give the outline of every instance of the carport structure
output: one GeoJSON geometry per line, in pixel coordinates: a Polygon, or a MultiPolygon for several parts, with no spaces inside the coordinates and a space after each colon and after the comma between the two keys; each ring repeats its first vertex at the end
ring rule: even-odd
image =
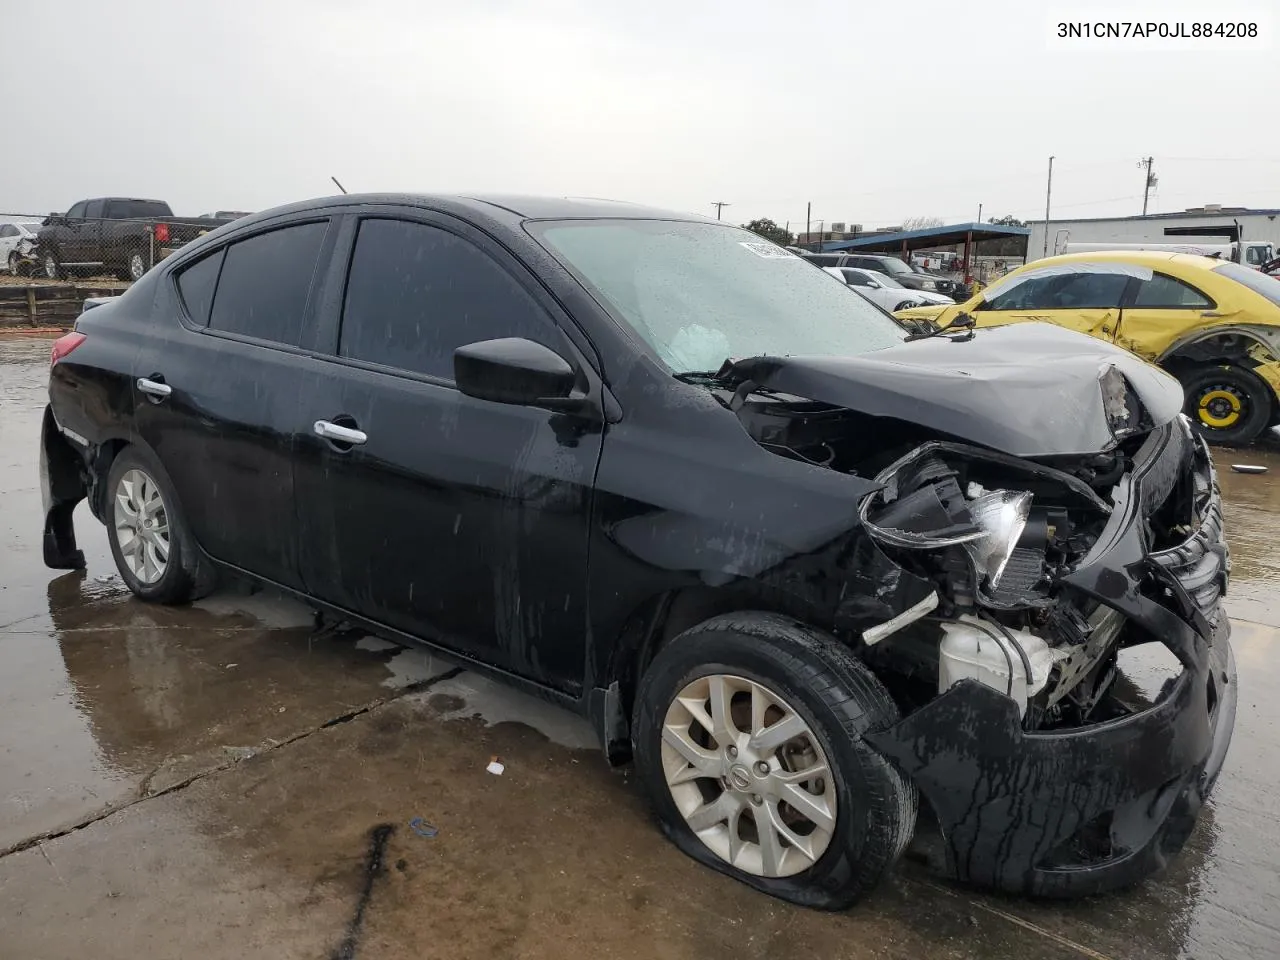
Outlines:
{"type": "Polygon", "coordinates": [[[983,241],[1017,237],[1022,238],[1022,256],[1025,263],[1031,228],[976,222],[965,223],[820,243],[819,252],[855,252],[896,254],[909,261],[910,253],[916,250],[963,244],[963,273],[966,279],[970,277],[974,245],[983,241]]]}

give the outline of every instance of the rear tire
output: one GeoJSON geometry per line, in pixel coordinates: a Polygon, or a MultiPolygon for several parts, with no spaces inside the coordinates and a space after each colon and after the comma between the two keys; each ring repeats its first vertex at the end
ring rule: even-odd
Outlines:
{"type": "Polygon", "coordinates": [[[1274,402],[1272,390],[1265,381],[1250,371],[1238,366],[1211,366],[1205,365],[1182,372],[1180,376],[1185,395],[1185,411],[1196,429],[1209,443],[1231,446],[1243,446],[1252,443],[1271,422],[1274,402]]]}
{"type": "Polygon", "coordinates": [[[126,267],[124,279],[130,280],[134,282],[138,281],[147,271],[144,257],[139,253],[134,253],[129,256],[126,267]]]}
{"type": "Polygon", "coordinates": [[[216,570],[195,544],[166,472],[156,459],[140,447],[127,447],[116,456],[108,474],[105,503],[102,515],[106,523],[111,550],[121,577],[132,592],[142,600],[167,604],[183,604],[207,595],[216,586],[216,570]]]}
{"type": "Polygon", "coordinates": [[[893,726],[901,717],[887,691],[862,663],[832,637],[786,616],[748,611],[715,617],[682,633],[661,649],[639,682],[632,733],[635,761],[665,833],[685,854],[760,891],[804,906],[842,910],[872,890],[901,855],[914,829],[918,801],[915,786],[862,738],[864,734],[893,726]],[[716,701],[726,705],[719,714],[730,719],[714,734],[700,717],[714,717],[716,701]],[[775,747],[766,735],[785,723],[797,733],[775,747]],[[824,770],[800,781],[783,779],[791,772],[824,770]]]}

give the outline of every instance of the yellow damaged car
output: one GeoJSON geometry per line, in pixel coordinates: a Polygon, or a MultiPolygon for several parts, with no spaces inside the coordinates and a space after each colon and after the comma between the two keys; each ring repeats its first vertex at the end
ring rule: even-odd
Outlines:
{"type": "Polygon", "coordinates": [[[1011,272],[963,304],[919,307],[894,312],[899,319],[928,320],[944,326],[962,312],[971,316],[979,327],[1034,321],[1052,323],[1107,340],[1163,367],[1182,382],[1186,395],[1186,413],[1211,443],[1247,444],[1280,419],[1280,280],[1235,263],[1188,254],[1145,251],[1117,251],[1069,254],[1037,260],[1011,272]]]}

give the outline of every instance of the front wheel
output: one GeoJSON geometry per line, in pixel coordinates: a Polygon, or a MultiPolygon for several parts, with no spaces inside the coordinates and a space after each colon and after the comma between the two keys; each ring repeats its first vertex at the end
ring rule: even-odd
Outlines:
{"type": "Polygon", "coordinates": [[[810,907],[842,909],[872,890],[902,853],[914,828],[917,805],[916,788],[862,739],[865,733],[888,728],[900,717],[884,686],[837,640],[787,617],[750,611],[716,617],[677,636],[655,656],[638,689],[632,736],[637,765],[665,833],[688,855],[763,892],[810,907]]]}
{"type": "Polygon", "coordinates": [[[214,571],[194,542],[163,468],[148,454],[136,447],[128,447],[117,456],[109,472],[107,484],[108,500],[105,513],[110,547],[118,569],[128,588],[140,599],[167,604],[186,603],[209,593],[215,582],[214,571]]]}
{"type": "Polygon", "coordinates": [[[57,257],[52,251],[48,251],[43,256],[42,260],[44,272],[47,279],[52,280],[65,279],[65,272],[57,257]]]}
{"type": "Polygon", "coordinates": [[[8,269],[10,274],[15,277],[22,276],[22,264],[21,259],[16,251],[9,254],[8,261],[8,269]]]}
{"type": "Polygon", "coordinates": [[[1198,431],[1212,444],[1242,446],[1253,442],[1270,423],[1273,406],[1273,394],[1266,382],[1250,371],[1237,366],[1204,366],[1184,373],[1181,378],[1185,394],[1185,411],[1198,431]]]}

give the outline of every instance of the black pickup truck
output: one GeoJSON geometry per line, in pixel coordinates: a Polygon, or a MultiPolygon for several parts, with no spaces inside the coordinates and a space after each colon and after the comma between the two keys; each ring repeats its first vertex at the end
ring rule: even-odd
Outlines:
{"type": "Polygon", "coordinates": [[[79,201],[64,214],[52,214],[44,220],[38,235],[38,253],[45,276],[51,279],[62,279],[69,273],[115,273],[124,279],[137,280],[154,264],[194,239],[228,222],[234,218],[176,218],[167,202],[134,198],[109,197],[79,201]]]}

